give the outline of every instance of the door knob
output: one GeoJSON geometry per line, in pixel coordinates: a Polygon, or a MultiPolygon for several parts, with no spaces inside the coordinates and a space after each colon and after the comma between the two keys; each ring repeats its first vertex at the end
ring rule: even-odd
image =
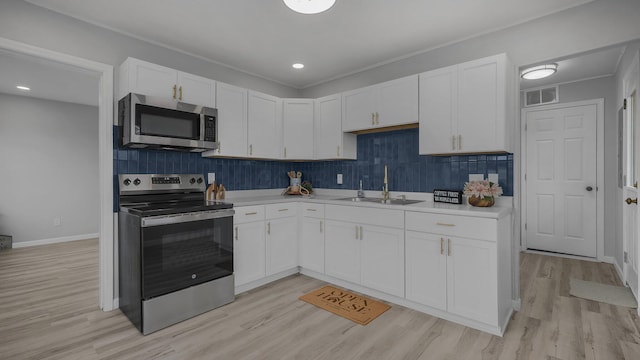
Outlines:
{"type": "Polygon", "coordinates": [[[630,205],[630,204],[635,203],[633,204],[637,204],[637,198],[635,199],[631,199],[629,196],[625,201],[626,203],[630,205]]]}
{"type": "Polygon", "coordinates": [[[586,189],[588,191],[592,191],[593,189],[593,187],[591,186],[587,186],[586,189]]]}

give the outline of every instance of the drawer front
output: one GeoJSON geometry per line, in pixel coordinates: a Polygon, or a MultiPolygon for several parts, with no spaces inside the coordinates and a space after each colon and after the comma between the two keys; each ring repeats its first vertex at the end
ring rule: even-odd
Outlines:
{"type": "Polygon", "coordinates": [[[400,210],[371,208],[356,206],[325,205],[325,218],[334,220],[350,222],[361,224],[367,224],[385,227],[400,228],[404,228],[404,211],[400,210]]]}
{"type": "Polygon", "coordinates": [[[497,241],[497,220],[493,219],[463,216],[416,212],[406,211],[406,229],[409,230],[454,236],[492,241],[497,241]]]}
{"type": "Polygon", "coordinates": [[[238,224],[257,221],[264,221],[265,217],[265,207],[262,205],[258,205],[254,206],[235,207],[234,223],[238,224]]]}
{"type": "Polygon", "coordinates": [[[324,204],[308,203],[300,203],[298,206],[300,207],[300,211],[304,217],[320,218],[324,218],[325,212],[325,208],[324,204]]]}
{"type": "Polygon", "coordinates": [[[265,206],[266,210],[266,219],[275,219],[279,218],[296,216],[297,212],[297,208],[298,204],[296,203],[283,203],[279,204],[271,204],[265,206]]]}

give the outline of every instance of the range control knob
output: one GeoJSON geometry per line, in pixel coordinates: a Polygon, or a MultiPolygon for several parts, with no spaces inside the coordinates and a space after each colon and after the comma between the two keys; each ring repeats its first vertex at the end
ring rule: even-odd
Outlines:
{"type": "Polygon", "coordinates": [[[194,184],[196,182],[195,178],[191,178],[190,180],[190,184],[194,184]]]}
{"type": "Polygon", "coordinates": [[[197,183],[200,184],[203,182],[203,178],[201,177],[200,176],[197,180],[197,183]]]}
{"type": "Polygon", "coordinates": [[[140,186],[141,180],[137,178],[133,181],[134,185],[138,186],[139,184],[140,186]]]}
{"type": "Polygon", "coordinates": [[[131,184],[131,180],[128,178],[126,178],[123,182],[123,183],[125,186],[129,186],[131,184]]]}

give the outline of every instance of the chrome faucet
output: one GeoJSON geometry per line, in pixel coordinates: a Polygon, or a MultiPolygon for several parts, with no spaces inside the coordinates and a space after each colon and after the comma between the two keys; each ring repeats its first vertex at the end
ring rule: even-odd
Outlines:
{"type": "Polygon", "coordinates": [[[388,168],[386,164],[384,167],[384,185],[382,194],[383,198],[383,202],[386,202],[390,200],[389,188],[388,183],[388,168]]]}
{"type": "Polygon", "coordinates": [[[364,195],[363,186],[363,182],[364,181],[360,180],[359,185],[359,189],[357,193],[357,197],[359,198],[363,198],[365,197],[364,195]]]}

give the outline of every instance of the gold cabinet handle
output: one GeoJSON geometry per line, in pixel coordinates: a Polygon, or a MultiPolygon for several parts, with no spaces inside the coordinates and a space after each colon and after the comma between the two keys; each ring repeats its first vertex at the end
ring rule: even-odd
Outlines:
{"type": "Polygon", "coordinates": [[[455,135],[452,135],[451,140],[451,144],[452,150],[455,150],[456,148],[456,144],[455,146],[456,142],[455,135]]]}
{"type": "Polygon", "coordinates": [[[177,99],[176,98],[177,85],[174,85],[173,88],[173,99],[177,99]]]}
{"type": "Polygon", "coordinates": [[[249,150],[249,155],[252,155],[252,143],[249,148],[250,152],[249,150]]]}
{"type": "Polygon", "coordinates": [[[314,211],[314,212],[318,210],[310,208],[309,208],[305,209],[308,211],[314,211]]]}
{"type": "Polygon", "coordinates": [[[235,239],[237,242],[238,238],[238,228],[236,225],[235,230],[235,239]]]}
{"type": "Polygon", "coordinates": [[[448,240],[447,247],[448,256],[451,256],[451,241],[450,239],[446,239],[448,240]]]}
{"type": "Polygon", "coordinates": [[[440,254],[443,255],[444,253],[444,238],[440,238],[440,254]]]}
{"type": "Polygon", "coordinates": [[[454,227],[457,225],[448,223],[437,222],[436,225],[450,227],[454,227]]]}
{"type": "Polygon", "coordinates": [[[179,100],[182,100],[183,96],[183,92],[182,87],[181,85],[179,88],[179,100]]]}
{"type": "Polygon", "coordinates": [[[340,146],[337,146],[337,156],[340,156],[340,146]]]}
{"type": "Polygon", "coordinates": [[[284,158],[288,157],[287,156],[287,149],[288,148],[284,147],[284,158]]]}
{"type": "Polygon", "coordinates": [[[270,235],[271,225],[270,227],[270,222],[268,222],[267,225],[267,234],[270,235]]]}
{"type": "Polygon", "coordinates": [[[375,125],[374,114],[372,111],[371,115],[371,119],[372,125],[375,125]]]}
{"type": "Polygon", "coordinates": [[[323,222],[322,219],[319,223],[320,227],[320,233],[324,232],[323,231],[323,222]]]}
{"type": "Polygon", "coordinates": [[[285,209],[278,209],[278,212],[282,212],[290,210],[287,208],[283,208],[285,209]]]}
{"type": "Polygon", "coordinates": [[[462,146],[462,136],[460,135],[458,135],[458,150],[461,150],[462,146]]]}
{"type": "Polygon", "coordinates": [[[218,154],[222,153],[221,152],[221,144],[222,143],[218,142],[218,147],[217,151],[218,149],[218,154]]]}
{"type": "Polygon", "coordinates": [[[251,215],[255,215],[258,213],[256,212],[248,212],[244,214],[247,216],[251,215]]]}
{"type": "Polygon", "coordinates": [[[357,241],[359,238],[358,227],[356,224],[355,229],[355,237],[357,241]]]}
{"type": "Polygon", "coordinates": [[[375,113],[376,125],[379,125],[379,116],[378,112],[375,113]]]}
{"type": "Polygon", "coordinates": [[[629,205],[633,204],[637,204],[637,197],[636,199],[632,199],[629,197],[627,198],[626,198],[625,202],[629,205]]]}
{"type": "Polygon", "coordinates": [[[360,228],[360,240],[363,240],[363,229],[361,225],[360,228]]]}

